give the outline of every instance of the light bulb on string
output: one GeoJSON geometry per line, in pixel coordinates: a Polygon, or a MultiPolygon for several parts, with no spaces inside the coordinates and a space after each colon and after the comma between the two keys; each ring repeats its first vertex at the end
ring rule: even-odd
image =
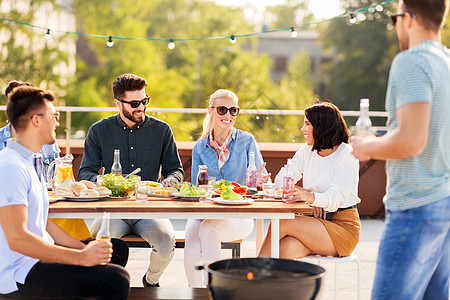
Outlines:
{"type": "Polygon", "coordinates": [[[47,31],[44,37],[45,37],[45,39],[49,40],[51,38],[50,29],[47,29],[47,31]]]}
{"type": "Polygon", "coordinates": [[[233,44],[235,44],[237,40],[236,39],[234,35],[231,35],[230,39],[230,43],[233,44]]]}
{"type": "Polygon", "coordinates": [[[175,44],[173,40],[174,39],[170,39],[170,41],[168,45],[168,48],[172,50],[173,49],[175,48],[175,44]]]}
{"type": "Polygon", "coordinates": [[[296,38],[297,37],[297,33],[294,28],[295,27],[291,27],[291,36],[292,38],[296,38]]]}
{"type": "Polygon", "coordinates": [[[353,24],[355,24],[357,20],[355,15],[354,13],[350,13],[350,18],[349,22],[353,24]]]}
{"type": "Polygon", "coordinates": [[[381,12],[385,9],[384,8],[383,5],[379,4],[375,7],[376,11],[381,12]]]}
{"type": "Polygon", "coordinates": [[[112,40],[112,36],[109,36],[108,40],[106,44],[108,47],[113,47],[114,43],[113,38],[112,40]]]}

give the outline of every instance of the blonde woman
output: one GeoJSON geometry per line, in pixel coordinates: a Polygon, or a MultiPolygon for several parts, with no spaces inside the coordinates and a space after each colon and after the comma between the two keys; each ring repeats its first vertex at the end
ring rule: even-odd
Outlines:
{"type": "MultiPolygon", "coordinates": [[[[214,177],[218,180],[223,179],[245,185],[246,181],[246,172],[249,162],[249,152],[255,152],[255,163],[258,171],[258,184],[260,185],[271,177],[264,169],[265,165],[255,139],[252,134],[233,128],[239,113],[238,98],[234,92],[220,88],[211,95],[209,101],[208,112],[204,120],[202,137],[194,146],[192,156],[192,179],[197,175],[199,165],[206,165],[208,169],[208,175],[214,177]]],[[[186,227],[186,240],[184,256],[185,271],[190,287],[201,287],[207,284],[203,271],[195,270],[195,265],[205,261],[216,260],[220,258],[221,242],[230,241],[247,237],[253,231],[253,219],[228,219],[224,220],[188,220],[186,227]]]]}

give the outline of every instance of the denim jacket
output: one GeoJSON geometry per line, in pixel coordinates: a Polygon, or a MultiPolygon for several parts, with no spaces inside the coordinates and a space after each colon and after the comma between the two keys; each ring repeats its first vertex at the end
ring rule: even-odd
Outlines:
{"type": "MultiPolygon", "coordinates": [[[[44,171],[44,177],[47,182],[47,178],[46,178],[49,166],[52,161],[59,157],[60,150],[56,143],[55,143],[50,145],[48,144],[44,144],[44,145],[40,152],[41,153],[43,157],[44,171]]],[[[11,133],[11,125],[9,122],[5,127],[1,128],[0,129],[0,150],[1,150],[6,147],[7,141],[8,139],[12,138],[11,133]]]]}
{"type": "MultiPolygon", "coordinates": [[[[262,166],[263,159],[254,136],[247,132],[233,128],[233,130],[230,141],[228,145],[230,152],[229,158],[219,171],[218,164],[218,155],[211,146],[209,140],[209,135],[199,140],[194,146],[192,154],[192,165],[191,182],[196,185],[196,181],[199,165],[206,165],[208,168],[207,172],[209,177],[216,177],[216,180],[224,179],[230,181],[234,181],[242,185],[246,185],[246,172],[249,162],[249,152],[255,152],[255,162],[257,170],[262,166]]],[[[263,173],[267,174],[266,169],[263,173]]]]}

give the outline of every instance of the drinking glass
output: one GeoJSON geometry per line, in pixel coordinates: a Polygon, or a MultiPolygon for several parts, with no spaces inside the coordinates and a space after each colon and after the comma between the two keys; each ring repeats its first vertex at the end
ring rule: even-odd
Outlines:
{"type": "Polygon", "coordinates": [[[273,183],[264,183],[263,186],[263,191],[264,199],[269,200],[274,200],[275,192],[275,184],[273,183]]]}
{"type": "Polygon", "coordinates": [[[210,203],[211,201],[211,195],[212,189],[211,191],[211,187],[208,183],[208,185],[199,185],[199,189],[203,189],[207,192],[206,193],[205,195],[200,195],[199,198],[199,202],[202,203],[210,203]]]}
{"type": "Polygon", "coordinates": [[[141,203],[147,202],[148,192],[148,186],[144,183],[138,183],[140,184],[136,185],[135,192],[135,196],[136,202],[143,202],[141,203]]]}
{"type": "Polygon", "coordinates": [[[214,191],[216,183],[216,177],[209,177],[208,180],[208,184],[211,188],[211,192],[214,191]]]}
{"type": "Polygon", "coordinates": [[[103,175],[97,175],[96,182],[97,186],[102,186],[103,184],[103,175]]]}

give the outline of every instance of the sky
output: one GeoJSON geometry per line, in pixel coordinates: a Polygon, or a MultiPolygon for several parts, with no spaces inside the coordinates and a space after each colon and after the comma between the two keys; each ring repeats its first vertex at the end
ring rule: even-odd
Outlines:
{"type": "MultiPolygon", "coordinates": [[[[309,0],[309,7],[311,11],[315,15],[318,20],[330,18],[341,14],[339,6],[339,0],[309,0]]],[[[263,14],[265,6],[274,6],[272,5],[282,4],[285,0],[214,0],[217,4],[233,6],[249,7],[250,6],[257,9],[257,12],[263,14]]]]}

